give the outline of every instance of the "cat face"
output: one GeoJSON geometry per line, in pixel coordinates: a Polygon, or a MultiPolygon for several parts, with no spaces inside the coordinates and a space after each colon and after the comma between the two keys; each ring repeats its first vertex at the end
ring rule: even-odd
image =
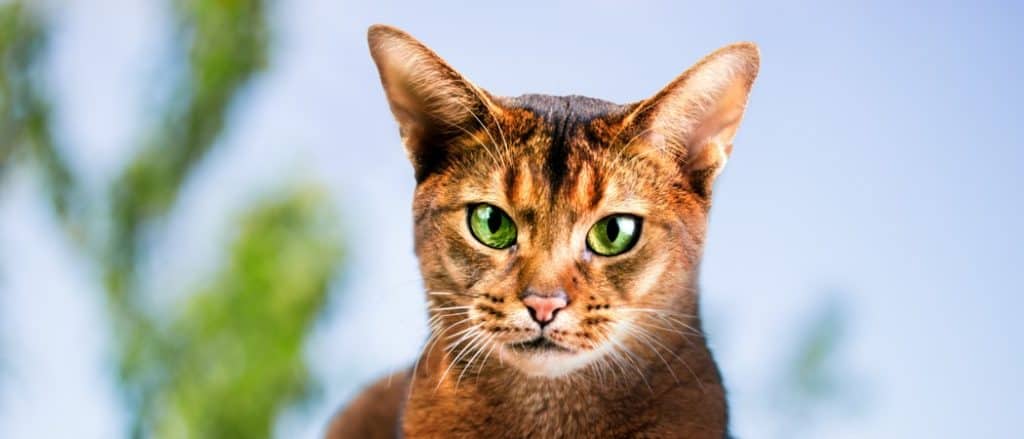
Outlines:
{"type": "Polygon", "coordinates": [[[433,339],[450,352],[450,361],[464,369],[493,357],[533,376],[560,377],[589,366],[640,360],[628,357],[645,345],[654,353],[663,335],[697,332],[696,271],[704,240],[711,185],[728,155],[758,63],[756,48],[748,44],[729,46],[707,57],[652,98],[625,106],[589,98],[528,95],[515,98],[495,97],[467,81],[422,44],[394,28],[376,26],[370,29],[370,46],[418,180],[414,201],[416,248],[427,292],[433,339]]]}

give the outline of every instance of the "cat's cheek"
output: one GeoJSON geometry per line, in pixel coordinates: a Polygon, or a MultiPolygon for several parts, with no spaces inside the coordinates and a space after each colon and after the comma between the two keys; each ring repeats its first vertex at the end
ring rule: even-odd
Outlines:
{"type": "Polygon", "coordinates": [[[663,284],[664,277],[669,262],[664,259],[660,259],[653,262],[636,278],[633,289],[635,297],[644,297],[648,295],[658,286],[663,284]]]}

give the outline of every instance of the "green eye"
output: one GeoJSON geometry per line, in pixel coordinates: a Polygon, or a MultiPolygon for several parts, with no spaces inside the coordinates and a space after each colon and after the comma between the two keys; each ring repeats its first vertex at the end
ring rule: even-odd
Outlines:
{"type": "Polygon", "coordinates": [[[470,230],[476,239],[487,246],[498,249],[508,248],[516,242],[517,230],[515,225],[507,214],[498,208],[488,204],[478,204],[470,208],[468,220],[470,230]]]}
{"type": "Polygon", "coordinates": [[[640,235],[641,219],[635,216],[626,214],[616,214],[604,218],[597,222],[587,234],[587,244],[591,251],[603,256],[613,256],[624,253],[633,247],[640,235]]]}

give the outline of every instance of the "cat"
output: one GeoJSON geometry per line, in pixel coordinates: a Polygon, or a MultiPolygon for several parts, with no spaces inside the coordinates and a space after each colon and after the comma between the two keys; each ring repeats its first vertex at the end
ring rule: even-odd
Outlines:
{"type": "Polygon", "coordinates": [[[720,438],[728,436],[728,413],[722,379],[706,343],[699,316],[697,281],[714,181],[727,160],[759,66],[759,50],[752,42],[728,45],[708,55],[650,98],[627,106],[580,96],[525,95],[511,98],[492,95],[466,79],[423,44],[399,29],[377,24],[368,30],[369,47],[416,178],[413,208],[415,247],[425,288],[431,334],[414,366],[371,385],[330,422],[328,438],[382,438],[657,437],[720,438]]]}

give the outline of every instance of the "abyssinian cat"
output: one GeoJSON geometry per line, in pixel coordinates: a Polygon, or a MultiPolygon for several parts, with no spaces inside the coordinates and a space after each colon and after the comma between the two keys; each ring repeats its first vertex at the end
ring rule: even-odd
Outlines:
{"type": "Polygon", "coordinates": [[[721,377],[704,338],[698,308],[697,282],[713,183],[728,158],[759,64],[758,47],[749,43],[732,44],[707,56],[649,99],[623,106],[582,96],[495,96],[467,80],[424,45],[397,28],[379,25],[369,28],[369,46],[416,177],[413,210],[416,250],[426,291],[431,335],[415,365],[369,387],[330,423],[329,438],[681,437],[721,438],[727,435],[727,406],[721,377]]]}

